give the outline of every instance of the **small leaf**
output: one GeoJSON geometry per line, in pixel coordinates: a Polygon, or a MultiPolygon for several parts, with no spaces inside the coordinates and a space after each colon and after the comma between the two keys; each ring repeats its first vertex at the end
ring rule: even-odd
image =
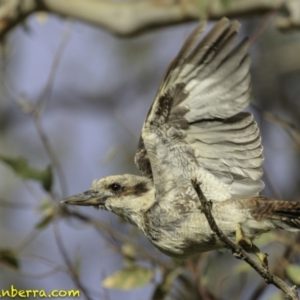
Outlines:
{"type": "Polygon", "coordinates": [[[42,213],[43,217],[42,218],[35,226],[36,229],[42,229],[46,227],[53,219],[56,214],[57,207],[50,199],[46,198],[42,200],[38,208],[38,211],[42,213]]]}
{"type": "Polygon", "coordinates": [[[38,211],[44,214],[45,215],[49,215],[54,213],[55,211],[55,206],[53,202],[47,197],[46,197],[42,199],[38,207],[38,211]]]}
{"type": "Polygon", "coordinates": [[[135,267],[121,269],[105,279],[102,283],[105,288],[124,290],[130,290],[134,288],[139,288],[149,283],[153,277],[154,275],[154,271],[150,269],[137,266],[133,266],[135,267]]]}
{"type": "Polygon", "coordinates": [[[230,0],[221,0],[222,4],[223,4],[224,8],[228,8],[230,4],[230,0]]]}
{"type": "Polygon", "coordinates": [[[132,244],[128,243],[124,243],[126,244],[122,245],[122,254],[127,258],[133,259],[137,256],[137,252],[135,247],[132,244]]]}
{"type": "Polygon", "coordinates": [[[200,20],[207,20],[208,18],[208,12],[209,0],[198,0],[197,3],[199,11],[199,16],[200,20]]]}
{"type": "Polygon", "coordinates": [[[300,285],[300,267],[295,265],[291,265],[290,263],[286,269],[286,273],[289,278],[294,284],[299,285],[300,285]]]}
{"type": "Polygon", "coordinates": [[[10,267],[14,269],[18,269],[19,267],[19,263],[15,253],[11,250],[6,249],[2,249],[1,251],[0,249],[0,259],[1,263],[3,263],[10,267]]]}
{"type": "Polygon", "coordinates": [[[41,219],[35,226],[36,229],[42,229],[46,227],[53,219],[53,215],[47,215],[41,219]]]}
{"type": "Polygon", "coordinates": [[[0,156],[0,160],[13,169],[16,174],[23,179],[28,180],[28,179],[35,180],[39,181],[42,185],[45,190],[49,192],[51,189],[53,181],[53,177],[52,173],[51,166],[49,166],[44,170],[39,170],[35,168],[30,167],[26,159],[22,157],[12,158],[7,156],[1,155],[0,156]]]}
{"type": "Polygon", "coordinates": [[[51,165],[49,165],[44,172],[42,181],[42,185],[44,189],[48,192],[50,192],[53,184],[53,175],[51,165]]]}
{"type": "Polygon", "coordinates": [[[134,269],[135,265],[135,262],[137,254],[136,248],[131,244],[130,243],[126,243],[122,245],[122,252],[124,260],[124,265],[125,269],[129,269],[133,267],[134,269]]]}

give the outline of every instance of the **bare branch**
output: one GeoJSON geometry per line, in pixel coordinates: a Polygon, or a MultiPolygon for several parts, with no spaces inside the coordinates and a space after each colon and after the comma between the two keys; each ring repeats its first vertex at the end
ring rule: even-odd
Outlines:
{"type": "Polygon", "coordinates": [[[139,252],[140,255],[146,259],[147,259],[156,264],[165,267],[163,268],[167,268],[167,264],[163,261],[158,258],[157,256],[152,254],[143,247],[134,241],[126,235],[125,235],[120,232],[116,231],[110,226],[104,223],[94,219],[77,211],[72,210],[72,211],[65,208],[64,208],[63,212],[65,216],[74,217],[84,222],[93,226],[97,229],[101,231],[111,235],[116,236],[117,239],[125,243],[129,243],[133,245],[139,252]]]}
{"type": "Polygon", "coordinates": [[[51,96],[56,75],[62,59],[64,53],[67,45],[70,39],[72,31],[72,23],[68,22],[66,24],[66,28],[63,34],[61,41],[53,59],[53,60],[49,74],[45,85],[37,102],[35,105],[34,112],[31,113],[36,117],[34,118],[40,118],[42,113],[43,113],[51,96]]]}
{"type": "Polygon", "coordinates": [[[279,9],[279,12],[287,13],[287,17],[282,17],[274,22],[279,28],[283,29],[300,28],[300,4],[298,0],[231,0],[226,6],[219,0],[209,0],[205,6],[200,6],[198,0],[153,0],[118,2],[103,0],[23,0],[0,0],[0,38],[4,36],[9,30],[22,21],[28,16],[37,11],[44,11],[66,17],[72,18],[99,26],[116,35],[125,36],[129,36],[136,35],[148,29],[197,20],[202,16],[212,20],[217,19],[225,15],[230,18],[261,14],[271,11],[279,9]]]}
{"type": "Polygon", "coordinates": [[[85,299],[90,300],[92,299],[89,294],[87,290],[83,285],[80,280],[76,271],[66,250],[63,244],[63,240],[59,229],[57,219],[55,219],[53,223],[53,229],[56,242],[56,243],[63,258],[63,259],[67,266],[70,272],[71,277],[76,286],[80,289],[85,297],[85,299]]]}
{"type": "Polygon", "coordinates": [[[289,17],[279,17],[275,22],[275,26],[279,29],[284,31],[294,29],[300,29],[300,5],[299,0],[290,0],[285,2],[285,4],[286,8],[289,13],[289,17]]]}
{"type": "Polygon", "coordinates": [[[56,168],[57,173],[59,181],[61,188],[61,192],[64,198],[68,194],[67,187],[67,181],[63,171],[60,163],[54,151],[51,146],[49,139],[43,129],[41,122],[41,116],[46,107],[47,104],[50,99],[51,94],[53,87],[54,82],[62,57],[70,38],[71,34],[71,28],[72,24],[67,23],[67,25],[61,41],[54,57],[50,72],[47,81],[43,90],[40,97],[35,105],[33,110],[30,115],[33,117],[34,123],[38,132],[39,136],[50,159],[52,163],[52,166],[56,168]]]}
{"type": "Polygon", "coordinates": [[[216,233],[216,234],[223,243],[229,249],[234,253],[236,257],[243,260],[249,264],[268,284],[272,284],[281,290],[285,293],[286,299],[291,300],[299,300],[296,287],[295,286],[290,288],[286,283],[279,278],[272,274],[265,268],[257,264],[243,248],[227,238],[221,230],[217,225],[211,212],[211,206],[203,194],[198,183],[193,181],[192,182],[200,200],[201,204],[201,208],[206,217],[210,227],[212,231],[216,233]]]}
{"type": "MultiPolygon", "coordinates": [[[[46,133],[42,125],[41,118],[42,114],[46,107],[51,95],[51,93],[59,65],[71,35],[71,24],[67,22],[67,25],[58,48],[55,54],[47,80],[45,85],[37,102],[33,105],[27,101],[24,101],[21,96],[14,92],[13,87],[12,89],[6,81],[6,86],[12,96],[12,100],[18,107],[23,113],[29,115],[33,119],[36,129],[50,160],[52,165],[56,171],[61,189],[61,194],[60,198],[64,198],[67,194],[68,196],[67,181],[63,171],[59,160],[56,154],[51,145],[49,138],[46,133]]],[[[55,200],[55,195],[51,192],[52,199],[55,200]]],[[[0,33],[1,31],[1,17],[0,19],[0,33]]],[[[0,7],[0,16],[1,14],[1,5],[0,7]]]]}

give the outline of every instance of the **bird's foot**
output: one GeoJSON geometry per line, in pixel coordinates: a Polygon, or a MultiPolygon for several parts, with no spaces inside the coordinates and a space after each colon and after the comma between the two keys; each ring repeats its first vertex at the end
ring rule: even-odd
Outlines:
{"type": "Polygon", "coordinates": [[[252,253],[256,255],[264,268],[268,269],[268,263],[267,256],[269,256],[265,253],[262,253],[258,247],[252,243],[252,241],[244,236],[244,234],[240,224],[237,225],[236,234],[236,244],[240,245],[243,249],[250,253],[252,253]]]}
{"type": "Polygon", "coordinates": [[[240,224],[237,224],[236,231],[236,244],[240,245],[242,247],[247,251],[251,249],[253,245],[251,240],[247,238],[246,238],[244,234],[240,224]]]}
{"type": "Polygon", "coordinates": [[[252,251],[259,259],[260,260],[263,267],[268,270],[268,260],[267,258],[268,254],[266,253],[262,253],[258,247],[253,244],[252,247],[252,251]]]}

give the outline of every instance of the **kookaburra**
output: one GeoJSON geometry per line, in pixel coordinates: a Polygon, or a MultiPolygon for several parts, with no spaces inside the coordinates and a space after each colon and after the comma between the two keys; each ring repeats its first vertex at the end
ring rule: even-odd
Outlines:
{"type": "Polygon", "coordinates": [[[254,252],[263,262],[266,258],[252,242],[257,236],[276,228],[296,231],[300,229],[300,202],[278,201],[259,195],[264,186],[261,178],[263,173],[261,167],[263,161],[261,141],[258,126],[250,112],[242,112],[249,104],[251,92],[250,83],[250,59],[248,51],[250,41],[246,38],[236,46],[240,24],[236,21],[231,22],[223,17],[202,40],[200,36],[206,26],[200,24],[188,38],[176,58],[171,62],[144,123],[135,159],[136,164],[143,176],[127,174],[111,176],[98,180],[94,180],[90,189],[83,193],[65,199],[63,203],[101,208],[112,212],[136,225],[155,246],[164,253],[173,257],[184,258],[204,252],[225,247],[210,228],[193,184],[193,179],[198,183],[206,199],[211,201],[211,211],[218,226],[227,237],[247,247],[249,252],[254,252]]]}

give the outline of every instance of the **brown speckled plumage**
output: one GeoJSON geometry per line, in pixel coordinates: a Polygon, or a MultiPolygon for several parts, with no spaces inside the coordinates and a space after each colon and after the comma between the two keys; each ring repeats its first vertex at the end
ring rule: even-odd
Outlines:
{"type": "Polygon", "coordinates": [[[280,220],[290,226],[296,228],[300,228],[300,202],[282,201],[276,201],[267,197],[263,196],[258,196],[246,200],[242,202],[242,207],[248,209],[255,220],[260,221],[268,219],[273,219],[276,221],[280,220]]]}

